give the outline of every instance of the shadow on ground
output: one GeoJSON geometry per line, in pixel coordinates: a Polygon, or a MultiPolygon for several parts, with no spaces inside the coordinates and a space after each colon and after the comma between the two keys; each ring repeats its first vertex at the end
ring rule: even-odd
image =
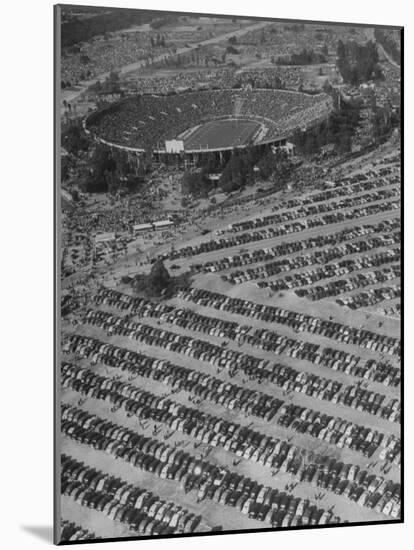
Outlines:
{"type": "Polygon", "coordinates": [[[22,530],[23,530],[39,539],[49,543],[53,543],[53,526],[21,526],[22,530]]]}

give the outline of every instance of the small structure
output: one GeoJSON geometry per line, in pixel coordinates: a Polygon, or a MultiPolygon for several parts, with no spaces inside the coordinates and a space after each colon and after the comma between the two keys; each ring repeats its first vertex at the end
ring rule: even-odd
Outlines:
{"type": "Polygon", "coordinates": [[[115,241],[115,233],[113,232],[108,232],[104,233],[101,233],[96,235],[95,238],[95,244],[104,243],[112,241],[115,241]]]}
{"type": "Polygon", "coordinates": [[[153,225],[150,223],[145,223],[141,224],[138,224],[133,226],[133,231],[134,235],[145,232],[146,231],[153,230],[153,225]]]}
{"type": "Polygon", "coordinates": [[[174,225],[172,221],[170,220],[163,220],[154,222],[153,223],[154,230],[162,230],[167,229],[173,226],[174,225]]]}
{"type": "Polygon", "coordinates": [[[222,174],[220,173],[209,173],[207,176],[207,178],[211,181],[215,183],[218,183],[222,174]]]}

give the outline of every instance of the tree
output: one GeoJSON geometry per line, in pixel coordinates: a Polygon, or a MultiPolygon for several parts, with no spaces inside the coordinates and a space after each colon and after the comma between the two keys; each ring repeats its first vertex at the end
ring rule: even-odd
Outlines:
{"type": "Polygon", "coordinates": [[[140,274],[136,276],[133,282],[133,285],[136,291],[144,293],[147,297],[171,297],[178,288],[187,287],[190,285],[189,273],[186,273],[173,277],[169,273],[165,267],[163,262],[160,258],[153,265],[149,274],[140,274]]]}
{"type": "Polygon", "coordinates": [[[238,55],[239,53],[239,51],[233,46],[229,45],[228,47],[227,45],[226,52],[229,54],[238,55]]]}
{"type": "Polygon", "coordinates": [[[319,152],[320,148],[329,143],[333,143],[337,151],[341,153],[347,152],[351,150],[352,142],[352,138],[360,122],[360,108],[358,104],[353,105],[342,102],[340,108],[332,112],[327,122],[323,122],[316,127],[308,129],[304,132],[298,130],[294,133],[293,140],[299,152],[305,155],[312,155],[319,152]]]}
{"type": "Polygon", "coordinates": [[[244,187],[249,183],[250,183],[253,175],[253,166],[248,162],[247,155],[249,153],[242,153],[236,150],[232,154],[222,173],[220,180],[220,186],[224,192],[231,192],[244,187]]]}
{"type": "Polygon", "coordinates": [[[359,44],[354,41],[349,41],[345,44],[339,39],[337,50],[337,67],[344,81],[353,85],[356,85],[360,83],[376,77],[380,73],[378,70],[378,64],[379,58],[376,44],[370,40],[365,44],[359,44]]]}
{"type": "Polygon", "coordinates": [[[278,148],[274,152],[270,150],[262,157],[258,163],[258,168],[259,168],[261,177],[265,179],[271,178],[280,184],[285,183],[290,177],[292,170],[292,164],[285,150],[278,148]]]}
{"type": "Polygon", "coordinates": [[[109,149],[101,145],[97,145],[92,155],[90,162],[90,170],[84,184],[85,191],[90,192],[107,192],[109,187],[109,182],[111,182],[112,190],[114,185],[113,180],[113,173],[116,169],[116,163],[111,154],[109,149]]]}
{"type": "Polygon", "coordinates": [[[62,145],[68,152],[72,154],[77,155],[81,152],[87,151],[89,147],[89,141],[84,132],[82,127],[80,123],[73,122],[69,127],[62,135],[62,145]]]}
{"type": "Polygon", "coordinates": [[[187,195],[191,195],[198,198],[207,198],[208,194],[214,186],[208,177],[208,165],[205,165],[201,170],[193,171],[188,171],[184,173],[183,178],[181,184],[181,189],[183,194],[187,195]]]}
{"type": "Polygon", "coordinates": [[[71,165],[70,159],[68,155],[66,155],[61,157],[61,181],[63,182],[67,180],[69,178],[71,165]]]}
{"type": "Polygon", "coordinates": [[[148,288],[152,295],[159,295],[168,288],[171,278],[171,277],[162,260],[157,260],[153,265],[149,274],[147,282],[148,288]]]}

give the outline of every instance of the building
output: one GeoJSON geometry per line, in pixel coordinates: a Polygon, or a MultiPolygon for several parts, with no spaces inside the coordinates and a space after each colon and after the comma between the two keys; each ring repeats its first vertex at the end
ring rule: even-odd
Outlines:
{"type": "Polygon", "coordinates": [[[157,221],[152,224],[154,228],[154,230],[162,230],[170,228],[174,225],[172,221],[170,220],[164,220],[160,221],[157,221]]]}
{"type": "Polygon", "coordinates": [[[134,235],[145,232],[146,231],[152,230],[154,229],[152,224],[150,223],[144,223],[142,224],[138,224],[133,226],[133,231],[134,235]]]}
{"type": "Polygon", "coordinates": [[[101,233],[96,235],[95,238],[95,244],[105,243],[108,242],[115,241],[115,233],[113,232],[108,232],[104,233],[101,233]]]}

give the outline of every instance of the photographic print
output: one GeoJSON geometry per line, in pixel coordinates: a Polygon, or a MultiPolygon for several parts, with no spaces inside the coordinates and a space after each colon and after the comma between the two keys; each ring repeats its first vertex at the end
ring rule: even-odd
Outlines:
{"type": "Polygon", "coordinates": [[[375,25],[275,19],[201,14],[69,5],[55,6],[55,256],[56,260],[55,411],[55,543],[202,535],[403,522],[402,451],[401,242],[402,222],[401,197],[403,28],[375,25]]]}

